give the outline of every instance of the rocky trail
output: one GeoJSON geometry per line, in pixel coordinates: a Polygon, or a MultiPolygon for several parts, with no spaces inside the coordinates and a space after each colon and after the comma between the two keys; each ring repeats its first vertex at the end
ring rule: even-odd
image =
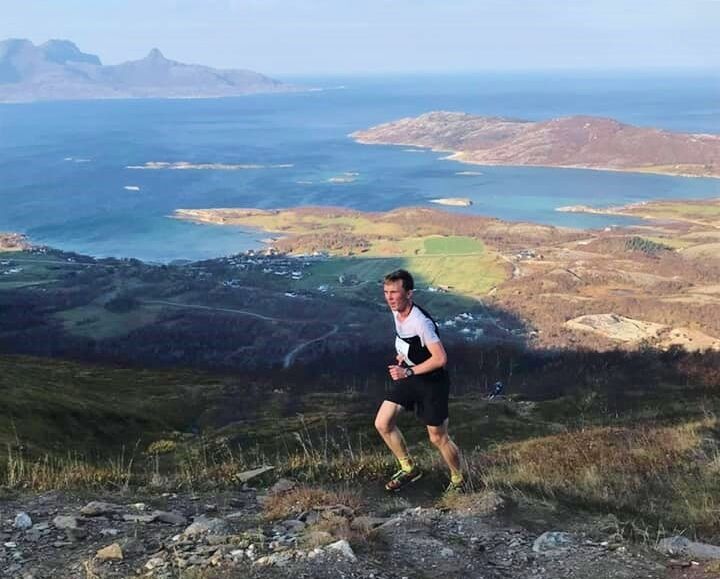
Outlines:
{"type": "Polygon", "coordinates": [[[283,478],[267,489],[257,489],[244,485],[240,490],[215,493],[106,493],[95,496],[56,492],[6,495],[0,501],[0,577],[24,579],[75,578],[89,579],[134,577],[169,578],[348,578],[389,579],[438,577],[544,579],[584,578],[591,579],[687,578],[712,577],[712,565],[692,561],[692,543],[678,538],[664,544],[666,555],[623,539],[612,524],[590,526],[566,521],[564,528],[522,523],[524,516],[512,502],[491,492],[461,496],[451,510],[413,504],[413,496],[391,495],[370,501],[372,508],[338,504],[319,504],[293,510],[291,497],[285,519],[269,520],[263,506],[278,496],[292,497],[303,487],[283,478]]]}

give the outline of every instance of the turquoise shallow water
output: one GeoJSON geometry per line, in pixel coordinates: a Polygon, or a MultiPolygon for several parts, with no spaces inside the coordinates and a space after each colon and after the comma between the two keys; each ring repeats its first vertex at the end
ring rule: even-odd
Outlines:
{"type": "Polygon", "coordinates": [[[634,124],[683,131],[720,133],[720,90],[716,81],[697,75],[613,76],[483,75],[288,79],[326,90],[303,93],[210,100],[158,100],[43,103],[0,106],[0,231],[25,232],[33,241],[98,256],[125,256],[154,261],[208,258],[256,247],[264,234],[235,228],[198,225],[169,218],[175,208],[238,207],[276,208],[303,205],[335,205],[367,210],[386,210],[405,205],[427,205],[431,198],[453,196],[470,197],[475,205],[451,210],[504,218],[577,227],[599,227],[632,222],[615,217],[561,213],[555,207],[577,204],[600,206],[663,198],[720,197],[720,180],[561,169],[471,166],[440,159],[444,155],[395,147],[358,145],[348,138],[349,132],[383,122],[432,110],[453,110],[534,120],[574,114],[606,116],[634,124]],[[154,161],[256,165],[242,170],[135,170],[126,167],[154,161]],[[480,175],[457,175],[466,170],[480,175]]]}

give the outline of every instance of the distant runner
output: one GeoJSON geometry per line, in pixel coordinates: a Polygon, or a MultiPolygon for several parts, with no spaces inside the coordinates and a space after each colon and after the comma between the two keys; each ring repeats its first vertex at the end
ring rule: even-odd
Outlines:
{"type": "Polygon", "coordinates": [[[422,477],[422,472],[409,455],[404,438],[397,426],[397,418],[401,410],[414,411],[421,421],[426,424],[430,442],[437,447],[450,470],[451,481],[445,492],[462,491],[464,483],[458,448],[448,435],[448,415],[449,379],[446,369],[447,355],[438,335],[437,325],[427,312],[412,301],[414,279],[408,271],[400,269],[387,275],[384,280],[384,297],[393,314],[396,331],[396,364],[388,367],[390,375],[394,382],[391,392],[387,394],[376,416],[375,426],[388,447],[399,462],[400,468],[385,485],[386,490],[396,491],[422,477]]]}

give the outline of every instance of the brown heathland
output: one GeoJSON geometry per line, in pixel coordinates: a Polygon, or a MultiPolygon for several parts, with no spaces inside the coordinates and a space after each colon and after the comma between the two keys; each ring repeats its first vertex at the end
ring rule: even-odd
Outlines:
{"type": "Polygon", "coordinates": [[[432,112],[413,118],[406,118],[351,134],[359,143],[405,145],[424,147],[452,152],[452,159],[464,162],[487,165],[518,165],[585,168],[624,171],[633,171],[679,175],[720,177],[720,135],[678,133],[623,124],[612,119],[586,116],[567,117],[538,122],[522,121],[491,117],[483,117],[453,112],[432,112]]]}

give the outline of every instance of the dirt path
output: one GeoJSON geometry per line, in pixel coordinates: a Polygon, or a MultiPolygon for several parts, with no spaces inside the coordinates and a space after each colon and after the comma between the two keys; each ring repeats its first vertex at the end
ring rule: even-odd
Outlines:
{"type": "Polygon", "coordinates": [[[292,323],[309,323],[311,320],[296,320],[292,319],[267,316],[246,310],[237,309],[213,306],[209,306],[193,304],[187,304],[180,302],[175,302],[160,300],[141,300],[141,304],[156,305],[161,305],[184,309],[189,309],[206,310],[237,314],[256,318],[271,322],[292,323]]]}
{"type": "Polygon", "coordinates": [[[338,332],[339,328],[339,325],[334,325],[332,329],[328,332],[319,337],[309,340],[298,345],[286,355],[283,361],[283,367],[286,368],[290,367],[299,353],[308,346],[313,343],[322,341],[338,332]]]}
{"type": "MultiPolygon", "coordinates": [[[[0,501],[3,516],[0,520],[0,576],[10,579],[122,579],[140,576],[157,579],[201,577],[208,579],[286,579],[302,577],[317,579],[389,579],[438,577],[460,579],[680,579],[671,561],[645,547],[592,527],[592,522],[549,521],[529,526],[522,523],[523,514],[501,497],[489,492],[469,496],[465,505],[459,504],[452,510],[420,505],[405,493],[366,499],[358,506],[339,505],[334,497],[327,503],[295,510],[290,500],[286,512],[271,520],[261,515],[266,498],[274,493],[292,492],[297,483],[283,479],[270,489],[241,488],[211,493],[101,493],[81,498],[72,493],[54,492],[7,497],[0,501]],[[272,490],[282,484],[283,491],[272,490]]],[[[711,573],[691,577],[717,577],[711,573]]]]}

